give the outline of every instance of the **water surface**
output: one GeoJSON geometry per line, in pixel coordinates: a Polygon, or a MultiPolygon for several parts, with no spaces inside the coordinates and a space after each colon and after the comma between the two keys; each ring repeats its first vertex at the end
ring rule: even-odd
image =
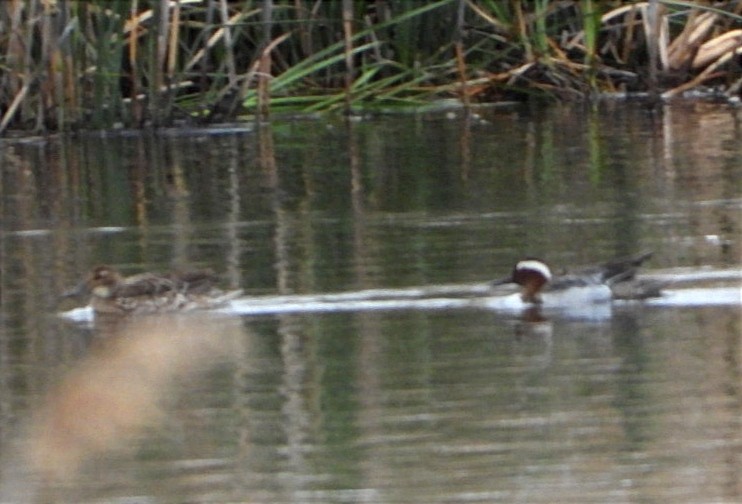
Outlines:
{"type": "Polygon", "coordinates": [[[471,118],[445,113],[365,118],[348,126],[340,120],[278,120],[267,126],[205,131],[86,135],[3,145],[0,214],[2,226],[0,265],[0,497],[9,502],[52,500],[75,502],[358,502],[737,502],[742,501],[740,303],[733,300],[739,286],[742,216],[742,149],[739,111],[720,106],[682,103],[658,113],[625,104],[605,104],[595,109],[488,109],[471,118]],[[77,305],[58,296],[94,265],[107,262],[127,272],[207,266],[223,274],[225,288],[243,288],[247,297],[357,295],[368,291],[478,284],[505,275],[518,257],[535,254],[555,267],[589,263],[644,250],[654,250],[648,273],[677,279],[676,292],[657,302],[617,304],[601,317],[548,316],[534,323],[517,314],[463,305],[403,305],[258,314],[249,301],[232,313],[144,322],[115,335],[55,315],[77,305]]]}

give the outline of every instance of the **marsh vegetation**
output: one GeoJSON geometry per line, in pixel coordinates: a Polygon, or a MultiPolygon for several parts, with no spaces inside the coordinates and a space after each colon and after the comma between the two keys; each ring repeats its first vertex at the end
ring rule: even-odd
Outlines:
{"type": "Polygon", "coordinates": [[[310,112],[336,110],[351,112],[422,105],[451,97],[466,106],[473,103],[534,99],[580,100],[609,93],[642,92],[655,99],[669,98],[700,87],[726,99],[739,99],[742,82],[742,2],[703,2],[676,1],[622,2],[522,0],[438,0],[433,2],[266,0],[153,0],[27,1],[0,2],[0,130],[61,131],[88,128],[134,127],[213,122],[268,115],[272,111],[310,112]]]}

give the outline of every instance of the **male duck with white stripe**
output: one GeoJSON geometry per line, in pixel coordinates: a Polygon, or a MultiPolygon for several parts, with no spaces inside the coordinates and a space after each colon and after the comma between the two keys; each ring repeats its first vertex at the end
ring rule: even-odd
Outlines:
{"type": "Polygon", "coordinates": [[[507,284],[517,284],[522,288],[519,297],[524,306],[566,306],[583,303],[603,303],[618,299],[641,299],[660,296],[660,287],[657,283],[636,279],[636,273],[640,266],[653,255],[650,251],[631,257],[613,260],[599,265],[582,268],[559,275],[554,275],[548,265],[540,259],[529,257],[517,262],[509,276],[492,282],[492,287],[507,284]]]}

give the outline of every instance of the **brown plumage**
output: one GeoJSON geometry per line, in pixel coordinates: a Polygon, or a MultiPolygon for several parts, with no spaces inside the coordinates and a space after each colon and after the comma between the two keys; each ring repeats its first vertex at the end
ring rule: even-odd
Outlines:
{"type": "Polygon", "coordinates": [[[90,304],[97,313],[152,313],[186,311],[213,308],[220,306],[242,294],[241,290],[225,292],[216,287],[216,277],[211,271],[200,271],[178,272],[163,274],[145,273],[124,277],[113,267],[102,265],[94,268],[77,288],[64,294],[68,296],[86,294],[90,295],[90,304]]]}

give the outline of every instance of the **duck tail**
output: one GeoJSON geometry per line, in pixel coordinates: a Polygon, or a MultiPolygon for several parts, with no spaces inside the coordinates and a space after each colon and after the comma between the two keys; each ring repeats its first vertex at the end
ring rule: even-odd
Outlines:
{"type": "Polygon", "coordinates": [[[616,259],[608,262],[603,265],[604,271],[603,280],[609,284],[613,284],[629,280],[634,278],[638,270],[646,260],[652,257],[653,251],[647,251],[636,255],[625,258],[616,259]]]}

